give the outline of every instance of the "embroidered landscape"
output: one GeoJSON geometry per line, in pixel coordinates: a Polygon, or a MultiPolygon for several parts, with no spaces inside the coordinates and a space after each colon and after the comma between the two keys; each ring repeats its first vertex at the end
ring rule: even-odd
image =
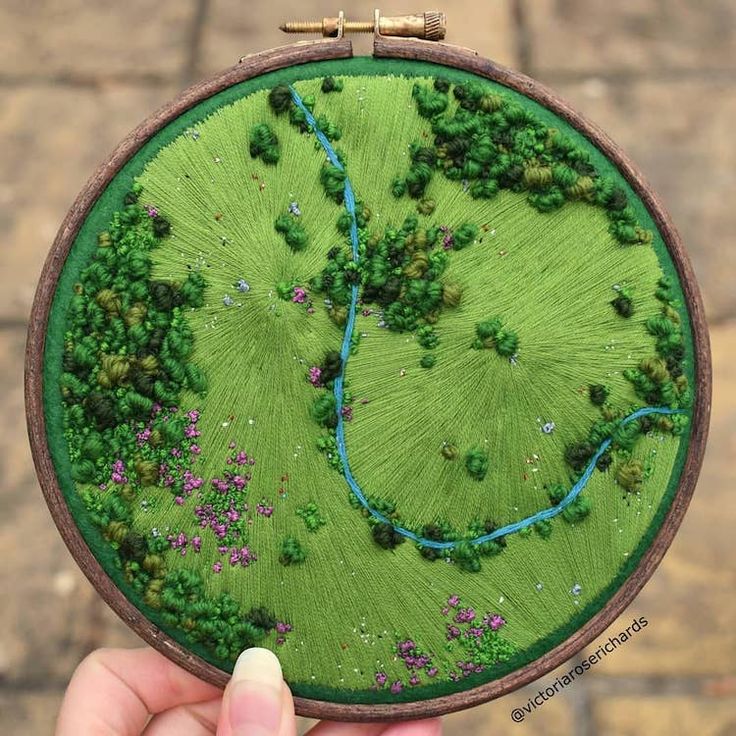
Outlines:
{"type": "Polygon", "coordinates": [[[181,639],[226,668],[243,648],[256,643],[277,648],[294,692],[356,702],[418,699],[497,678],[542,651],[546,641],[605,602],[648,535],[674,473],[691,402],[687,329],[678,284],[664,264],[652,223],[614,168],[601,168],[590,144],[555,125],[529,103],[493,84],[473,79],[327,74],[254,91],[194,124],[151,158],[102,232],[69,301],[60,378],[66,444],[76,491],[103,543],[112,548],[128,594],[181,639]]]}

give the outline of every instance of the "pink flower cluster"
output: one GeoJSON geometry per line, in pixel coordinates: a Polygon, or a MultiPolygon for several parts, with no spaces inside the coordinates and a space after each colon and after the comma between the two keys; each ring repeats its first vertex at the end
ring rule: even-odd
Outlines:
{"type": "MultiPolygon", "coordinates": [[[[247,545],[240,547],[235,546],[231,547],[224,545],[217,548],[218,552],[228,558],[229,564],[233,567],[238,566],[247,567],[257,561],[257,556],[247,545]]],[[[223,564],[220,560],[213,564],[212,569],[214,573],[221,573],[223,569],[223,564]]]]}
{"type": "Polygon", "coordinates": [[[152,431],[150,425],[148,425],[140,432],[136,434],[137,443],[139,447],[147,443],[151,436],[152,431]]]}
{"type": "MultiPolygon", "coordinates": [[[[442,608],[442,614],[446,616],[449,615],[451,609],[457,609],[453,617],[453,621],[457,624],[470,624],[476,621],[477,616],[475,610],[471,607],[460,608],[460,599],[458,595],[451,595],[447,601],[447,605],[442,608]]],[[[468,638],[482,636],[487,630],[496,631],[500,629],[506,622],[502,616],[496,613],[487,613],[482,620],[482,625],[477,624],[467,628],[464,635],[468,638]]],[[[460,628],[452,624],[448,624],[446,638],[451,641],[461,636],[462,632],[460,628]]]]}
{"type": "MultiPolygon", "coordinates": [[[[431,657],[427,654],[420,652],[415,642],[410,639],[397,642],[396,649],[398,658],[402,660],[409,671],[410,675],[407,681],[408,685],[414,686],[421,685],[420,674],[423,670],[430,679],[438,674],[438,668],[432,665],[431,657]]],[[[375,674],[375,687],[381,688],[385,686],[388,680],[386,673],[378,670],[375,674]]],[[[395,680],[390,687],[390,691],[394,694],[401,692],[404,686],[403,680],[395,680]]]]}
{"type": "Polygon", "coordinates": [[[185,495],[190,496],[193,492],[193,491],[201,488],[204,482],[203,478],[194,474],[191,470],[188,469],[183,472],[183,482],[182,489],[185,495]]]}
{"type": "Polygon", "coordinates": [[[441,226],[440,230],[443,234],[443,246],[446,251],[452,248],[454,244],[454,238],[450,229],[446,226],[441,226]]]}
{"type": "MultiPolygon", "coordinates": [[[[236,444],[232,441],[229,446],[230,452],[226,462],[232,468],[223,472],[221,477],[213,478],[207,490],[200,488],[194,512],[201,529],[211,529],[217,541],[219,553],[227,557],[231,566],[247,567],[258,559],[256,554],[247,544],[246,523],[251,524],[253,520],[246,517],[249,507],[244,497],[252,477],[250,469],[255,463],[255,459],[249,456],[247,452],[236,449],[236,444]]],[[[258,513],[269,517],[273,511],[273,507],[268,506],[263,499],[258,507],[258,513]]],[[[216,561],[212,566],[213,573],[221,573],[223,569],[223,561],[216,561]]]]}
{"type": "Polygon", "coordinates": [[[122,459],[116,459],[112,465],[111,476],[110,481],[117,484],[128,484],[128,478],[125,474],[125,465],[122,459]]]}
{"type": "MultiPolygon", "coordinates": [[[[483,665],[472,663],[474,662],[462,661],[457,661],[456,664],[461,671],[462,676],[466,677],[474,673],[478,673],[483,671],[484,669],[483,665]]],[[[454,673],[451,673],[451,677],[454,673]]],[[[460,679],[458,678],[452,678],[455,679],[460,679]]]]}
{"type": "MultiPolygon", "coordinates": [[[[175,461],[159,463],[159,478],[163,486],[170,488],[175,495],[175,504],[180,505],[185,504],[185,499],[202,486],[203,478],[197,476],[188,469],[184,469],[183,462],[185,458],[185,452],[189,452],[188,464],[194,463],[197,455],[201,454],[201,448],[196,442],[187,442],[184,449],[180,446],[171,447],[170,455],[175,461]]],[[[159,404],[154,404],[150,420],[142,430],[136,433],[136,439],[138,447],[144,448],[149,442],[152,435],[152,424],[159,414],[164,414],[159,418],[166,423],[178,411],[178,407],[172,407],[166,410],[159,404]]],[[[197,427],[200,414],[198,410],[192,410],[184,414],[189,421],[184,430],[184,439],[188,441],[200,436],[201,433],[197,427]]]]}
{"type": "MultiPolygon", "coordinates": [[[[499,613],[487,613],[481,620],[475,609],[469,606],[462,606],[459,594],[453,594],[448,597],[441,609],[442,616],[452,616],[451,622],[446,625],[447,649],[452,650],[459,645],[471,659],[455,661],[455,668],[446,673],[451,681],[458,681],[475,673],[483,672],[486,666],[471,660],[481,658],[485,646],[495,643],[495,635],[491,632],[496,632],[507,623],[499,613]]],[[[416,686],[421,684],[420,674],[424,673],[429,679],[438,676],[439,670],[432,662],[432,655],[421,652],[413,639],[409,638],[396,642],[396,657],[403,662],[410,674],[407,680],[397,679],[389,684],[389,675],[383,669],[375,672],[373,689],[380,689],[387,686],[392,694],[400,694],[406,685],[416,686]]]]}
{"type": "Polygon", "coordinates": [[[191,544],[191,548],[195,553],[199,553],[201,550],[201,545],[202,541],[200,536],[195,536],[190,539],[183,531],[176,535],[172,534],[167,536],[167,537],[172,549],[179,550],[182,556],[186,555],[190,544],[191,544]]]}
{"type": "MultiPolygon", "coordinates": [[[[253,551],[246,545],[240,548],[232,547],[229,551],[229,561],[231,566],[240,565],[244,567],[247,567],[254,562],[257,561],[257,557],[253,551]]],[[[223,548],[219,548],[222,554],[223,548]]],[[[227,553],[228,549],[224,551],[227,553]]]]}
{"type": "Polygon", "coordinates": [[[469,623],[475,620],[476,614],[473,608],[467,607],[469,608],[462,608],[458,611],[454,617],[454,621],[457,623],[469,623]]]}
{"type": "Polygon", "coordinates": [[[316,387],[321,387],[321,368],[317,366],[312,366],[309,370],[309,380],[312,385],[316,387]]]}
{"type": "MultiPolygon", "coordinates": [[[[223,539],[228,535],[231,525],[237,522],[241,519],[241,514],[235,507],[234,501],[224,513],[216,510],[212,504],[198,505],[195,507],[194,512],[200,523],[200,527],[205,528],[210,527],[218,539],[223,539]]],[[[247,511],[248,507],[245,503],[242,510],[247,511]]]]}
{"type": "Polygon", "coordinates": [[[264,501],[262,501],[257,504],[256,509],[257,513],[267,518],[272,516],[274,509],[273,505],[269,504],[264,501]]]}
{"type": "Polygon", "coordinates": [[[278,645],[283,645],[286,640],[286,634],[292,631],[292,626],[285,622],[277,621],[276,626],[276,631],[278,635],[275,642],[278,645]]]}
{"type": "Polygon", "coordinates": [[[403,660],[407,668],[411,671],[424,668],[431,663],[431,658],[425,654],[420,654],[414,641],[410,639],[399,642],[397,646],[397,651],[399,658],[403,660]]]}
{"type": "Polygon", "coordinates": [[[496,631],[502,627],[506,622],[504,618],[498,614],[487,614],[483,619],[483,624],[487,627],[494,631],[496,631]]]}
{"type": "MultiPolygon", "coordinates": [[[[243,466],[247,465],[251,466],[255,464],[255,459],[248,456],[248,454],[244,451],[239,451],[234,453],[228,458],[227,463],[229,465],[235,464],[239,466],[243,466]]],[[[231,450],[235,447],[234,443],[231,443],[231,450]]]]}

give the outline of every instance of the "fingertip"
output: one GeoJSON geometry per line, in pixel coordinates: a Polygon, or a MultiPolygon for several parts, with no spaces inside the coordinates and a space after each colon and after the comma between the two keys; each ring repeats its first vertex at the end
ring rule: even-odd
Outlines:
{"type": "Polygon", "coordinates": [[[280,727],[279,736],[296,736],[297,730],[297,726],[294,702],[292,694],[288,685],[284,682],[282,686],[283,695],[282,698],[282,718],[280,727]]]}
{"type": "Polygon", "coordinates": [[[227,719],[232,736],[277,736],[281,729],[284,708],[283,703],[286,694],[281,666],[277,657],[269,649],[254,647],[243,651],[236,662],[228,689],[227,719]]]}
{"type": "Polygon", "coordinates": [[[235,682],[243,680],[256,680],[266,683],[276,689],[280,689],[283,679],[282,669],[278,658],[271,650],[260,647],[253,647],[245,650],[241,653],[236,661],[231,679],[235,682]]]}

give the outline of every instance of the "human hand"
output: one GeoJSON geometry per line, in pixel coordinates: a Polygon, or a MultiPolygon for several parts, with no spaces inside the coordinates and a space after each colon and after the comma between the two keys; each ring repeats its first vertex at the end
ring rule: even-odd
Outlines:
{"type": "MultiPolygon", "coordinates": [[[[56,736],[257,736],[296,736],[296,720],[291,692],[283,680],[280,664],[273,652],[259,648],[247,649],[238,659],[230,682],[224,691],[193,676],[152,649],[100,649],[89,655],[77,668],[67,689],[57,723],[56,736]]],[[[309,731],[307,736],[441,736],[441,724],[439,718],[390,724],[355,724],[323,721],[309,731]]]]}

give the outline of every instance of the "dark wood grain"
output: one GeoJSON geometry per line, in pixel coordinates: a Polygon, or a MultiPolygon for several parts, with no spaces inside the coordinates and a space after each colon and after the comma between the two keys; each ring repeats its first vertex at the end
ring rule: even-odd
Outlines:
{"type": "MultiPolygon", "coordinates": [[[[429,717],[471,707],[506,694],[534,680],[563,663],[601,634],[626,608],[654,572],[677,531],[695,488],[705,449],[711,403],[711,366],[709,340],[702,302],[691,265],[668,214],[633,163],[598,127],[586,120],[550,90],[527,77],[481,57],[468,49],[419,40],[375,37],[374,56],[427,61],[472,72],[524,94],[559,115],[596,145],[618,168],[649,211],[662,236],[678,272],[692,324],[695,353],[695,384],[691,434],[686,458],[677,492],[659,531],[634,572],[595,616],[557,647],[530,664],[498,680],[461,693],[411,703],[350,705],[295,697],[297,713],[316,718],[355,721],[379,721],[429,717]]],[[[190,87],[174,101],[160,109],[126,137],[88,182],[63,222],[42,271],[31,314],[26,351],[25,393],[28,428],[35,467],[51,514],[72,555],[99,593],[124,621],[148,643],[193,674],[222,687],[229,675],[199,658],[152,624],[116,587],[84,542],[58,485],[47,442],[43,402],[43,353],[49,314],[59,275],[79,230],[96,200],[123,166],[157,131],[199,102],[232,85],[279,68],[320,60],[352,57],[352,46],[347,40],[322,40],[295,44],[246,57],[240,63],[209,80],[190,87]]]]}

